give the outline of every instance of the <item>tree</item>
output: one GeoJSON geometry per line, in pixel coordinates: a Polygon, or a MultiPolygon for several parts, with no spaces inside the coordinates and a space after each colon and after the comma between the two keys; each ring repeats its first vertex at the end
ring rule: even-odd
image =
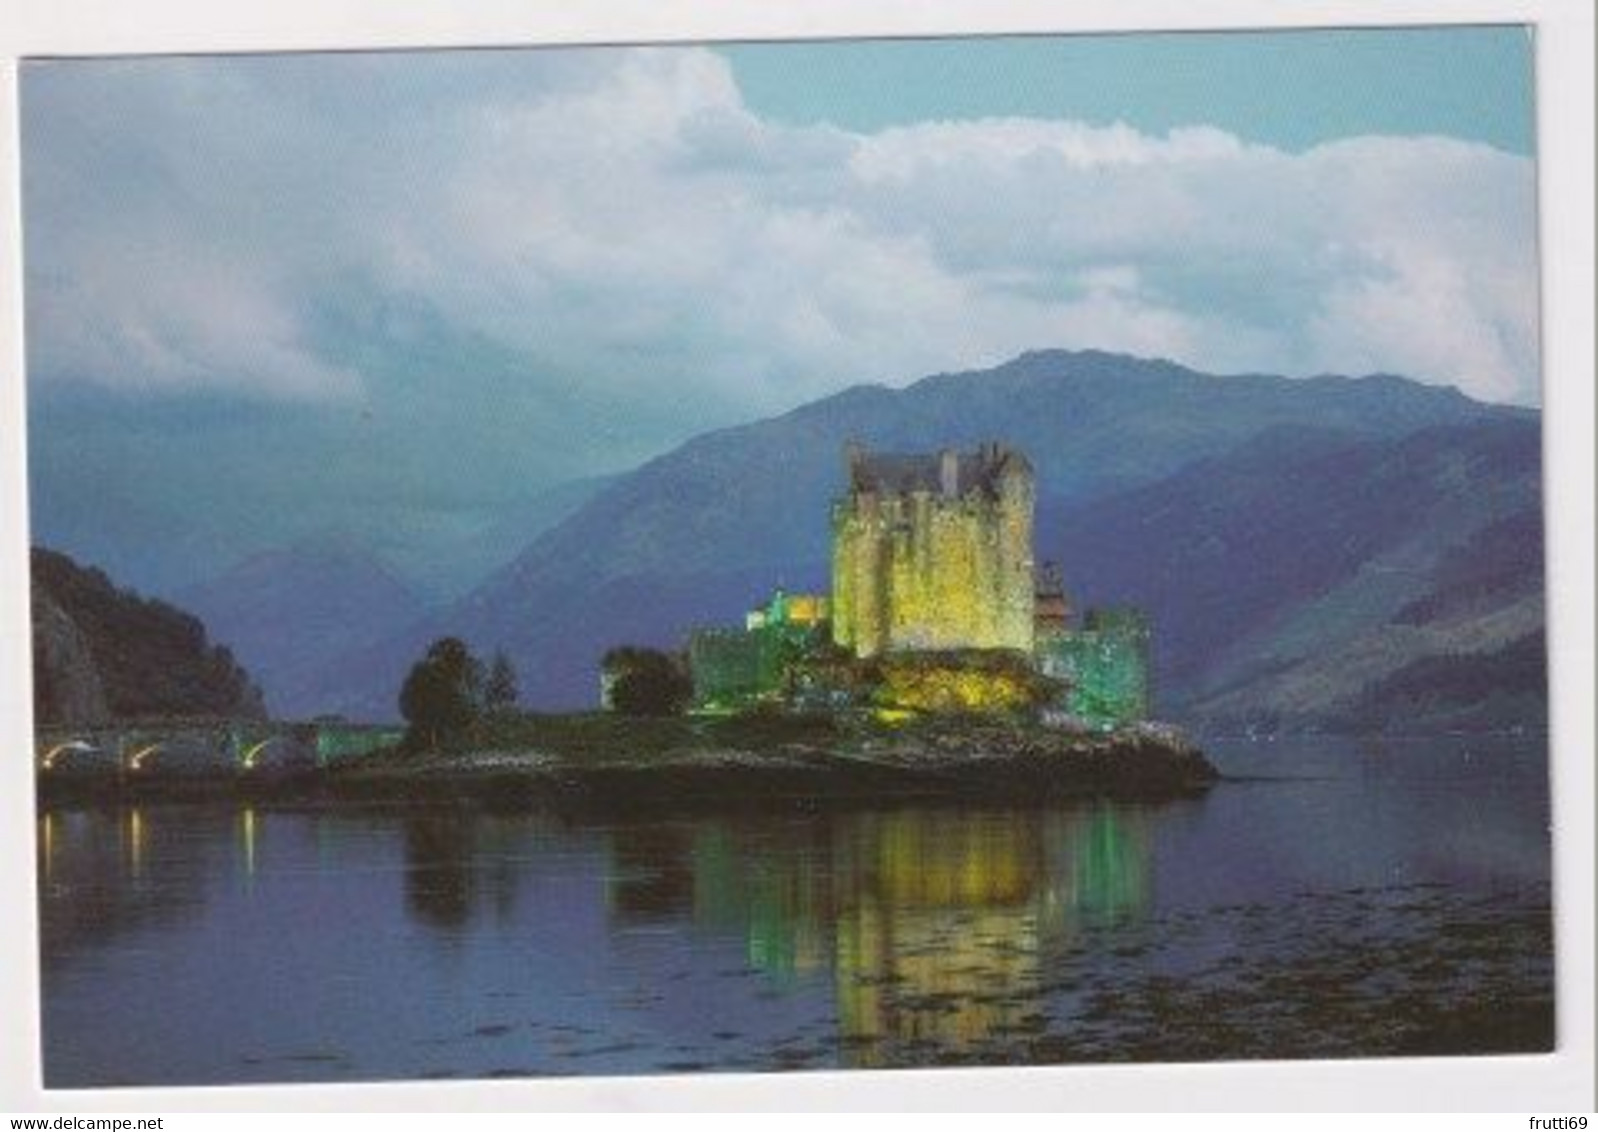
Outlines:
{"type": "Polygon", "coordinates": [[[610,706],[618,713],[641,716],[662,716],[680,714],[692,700],[692,683],[680,662],[667,654],[653,649],[625,646],[609,650],[601,662],[610,688],[610,706]]]}
{"type": "Polygon", "coordinates": [[[467,731],[481,715],[483,699],[483,675],[481,662],[473,656],[465,643],[456,638],[444,638],[434,642],[406,678],[399,697],[400,710],[410,727],[409,740],[425,743],[432,748],[467,731]]]}
{"type": "Polygon", "coordinates": [[[496,650],[490,664],[483,694],[484,709],[490,716],[509,712],[515,707],[519,694],[517,673],[508,655],[502,650],[496,650]]]}

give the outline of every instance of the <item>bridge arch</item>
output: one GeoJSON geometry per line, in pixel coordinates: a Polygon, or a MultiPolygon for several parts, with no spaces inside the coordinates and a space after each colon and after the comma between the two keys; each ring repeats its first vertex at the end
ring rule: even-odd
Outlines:
{"type": "Polygon", "coordinates": [[[100,749],[84,739],[72,739],[62,742],[56,743],[45,750],[39,757],[39,765],[41,770],[47,771],[52,770],[59,759],[68,754],[94,751],[100,749]]]}
{"type": "Polygon", "coordinates": [[[161,751],[164,744],[160,742],[153,742],[135,746],[135,749],[127,753],[124,759],[124,765],[128,771],[138,771],[143,769],[150,759],[161,751]]]}

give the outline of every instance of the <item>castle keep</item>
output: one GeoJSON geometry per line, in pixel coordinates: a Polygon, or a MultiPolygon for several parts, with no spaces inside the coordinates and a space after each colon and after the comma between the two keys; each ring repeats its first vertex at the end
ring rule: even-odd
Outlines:
{"type": "Polygon", "coordinates": [[[832,519],[832,637],[836,644],[862,659],[898,651],[1005,649],[1031,653],[1034,642],[1035,595],[1032,532],[1035,489],[1032,467],[1021,453],[997,444],[986,444],[969,453],[950,449],[927,455],[871,455],[855,444],[846,449],[847,494],[835,504],[832,519]]]}

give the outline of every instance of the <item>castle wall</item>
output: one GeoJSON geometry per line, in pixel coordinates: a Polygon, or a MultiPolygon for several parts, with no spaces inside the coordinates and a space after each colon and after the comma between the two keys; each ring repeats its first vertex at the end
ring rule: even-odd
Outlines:
{"type": "Polygon", "coordinates": [[[794,692],[790,684],[795,662],[812,651],[823,632],[816,624],[786,621],[761,625],[754,629],[700,629],[689,635],[688,658],[695,705],[702,709],[734,709],[794,692]]]}
{"type": "Polygon", "coordinates": [[[1122,609],[1091,612],[1084,630],[1069,632],[1039,640],[1037,648],[1038,669],[1046,676],[1063,681],[1067,686],[1063,708],[1071,715],[1096,726],[1118,726],[1147,719],[1151,714],[1150,657],[1150,630],[1147,620],[1135,611],[1122,609]]]}
{"type": "Polygon", "coordinates": [[[695,704],[700,707],[724,707],[735,706],[776,691],[780,686],[779,659],[773,635],[763,631],[752,632],[726,629],[697,630],[690,638],[688,652],[695,704]]]}

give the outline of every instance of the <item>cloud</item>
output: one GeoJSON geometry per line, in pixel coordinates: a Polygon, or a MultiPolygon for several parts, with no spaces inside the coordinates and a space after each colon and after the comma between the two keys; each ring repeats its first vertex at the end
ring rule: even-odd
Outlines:
{"type": "Polygon", "coordinates": [[[168,393],[232,391],[288,399],[343,399],[354,395],[361,385],[357,373],[319,357],[285,295],[235,265],[208,260],[203,249],[196,248],[179,262],[164,262],[155,248],[123,261],[87,255],[80,271],[59,278],[32,280],[28,297],[30,364],[40,372],[109,383],[130,389],[168,393]]]}
{"type": "MultiPolygon", "coordinates": [[[[457,333],[479,336],[527,359],[527,369],[634,398],[640,415],[687,389],[724,406],[728,419],[790,405],[859,379],[893,379],[995,361],[1035,346],[1088,346],[1166,356],[1206,369],[1288,372],[1393,370],[1495,400],[1537,400],[1534,174],[1529,160],[1443,138],[1361,138],[1289,155],[1201,125],[1154,137],[1124,125],[1018,119],[926,123],[869,134],[764,121],[744,105],[727,62],[707,50],[662,49],[38,65],[25,74],[25,162],[30,366],[36,379],[171,391],[203,386],[268,398],[383,398],[385,375],[321,329],[317,318],[358,292],[424,303],[457,333]]],[[[474,411],[465,373],[460,411],[474,411]]]]}
{"type": "Polygon", "coordinates": [[[697,48],[71,61],[24,65],[22,119],[31,486],[36,537],[82,553],[131,581],[171,593],[254,551],[329,530],[363,539],[409,576],[448,591],[477,580],[507,519],[557,480],[624,469],[695,433],[785,409],[858,381],[903,382],[1052,346],[1126,351],[1222,372],[1398,372],[1496,400],[1536,403],[1538,358],[1533,166],[1529,160],[1446,138],[1354,138],[1291,154],[1200,124],[1161,135],[1058,118],[936,121],[872,132],[783,124],[750,111],[724,58],[697,48]]]}

